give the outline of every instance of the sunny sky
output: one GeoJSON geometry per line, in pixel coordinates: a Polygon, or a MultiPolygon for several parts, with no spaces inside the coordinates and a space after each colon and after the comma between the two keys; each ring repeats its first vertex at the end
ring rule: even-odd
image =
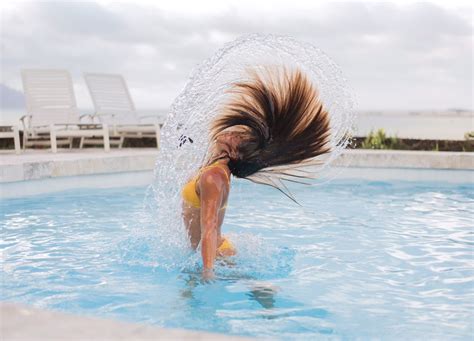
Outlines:
{"type": "Polygon", "coordinates": [[[74,79],[78,105],[82,108],[93,107],[81,76],[83,72],[121,73],[126,78],[137,108],[144,109],[167,108],[183,87],[191,70],[225,43],[247,33],[270,33],[288,35],[321,48],[339,64],[354,91],[359,110],[409,110],[461,108],[472,109],[473,47],[473,7],[467,1],[414,3],[409,1],[385,2],[363,2],[355,1],[337,2],[291,1],[140,1],[128,2],[100,1],[74,2],[68,1],[2,2],[1,38],[3,107],[17,103],[14,98],[21,89],[20,70],[24,68],[61,68],[70,70],[74,79]]]}

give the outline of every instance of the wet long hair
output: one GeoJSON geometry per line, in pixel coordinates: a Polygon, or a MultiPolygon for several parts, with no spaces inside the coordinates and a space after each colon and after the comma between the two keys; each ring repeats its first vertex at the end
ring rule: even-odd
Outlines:
{"type": "Polygon", "coordinates": [[[246,178],[255,182],[269,185],[275,187],[296,202],[291,194],[281,180],[299,182],[303,179],[311,177],[309,172],[299,169],[299,166],[318,163],[317,158],[330,152],[330,119],[316,88],[300,69],[291,70],[281,67],[266,68],[249,70],[250,77],[245,81],[235,83],[230,90],[230,99],[221,114],[211,125],[211,138],[216,138],[218,134],[227,129],[238,126],[245,129],[242,141],[237,148],[238,157],[230,160],[228,165],[233,175],[240,178],[246,178]]]}

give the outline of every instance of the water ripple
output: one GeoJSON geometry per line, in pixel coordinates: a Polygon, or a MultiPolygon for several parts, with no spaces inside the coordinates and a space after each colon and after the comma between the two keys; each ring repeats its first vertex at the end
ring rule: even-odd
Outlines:
{"type": "Polygon", "coordinates": [[[473,226],[474,201],[472,186],[424,185],[399,182],[360,182],[336,181],[323,187],[301,189],[298,195],[304,206],[298,207],[265,187],[256,197],[256,187],[238,180],[223,228],[240,252],[233,260],[217,263],[216,282],[204,283],[200,276],[200,257],[181,244],[160,234],[162,230],[143,204],[143,189],[72,191],[53,195],[1,201],[2,300],[16,301],[70,312],[137,321],[169,327],[180,327],[279,339],[370,339],[374,338],[413,339],[468,339],[473,335],[472,323],[474,307],[473,226]]]}

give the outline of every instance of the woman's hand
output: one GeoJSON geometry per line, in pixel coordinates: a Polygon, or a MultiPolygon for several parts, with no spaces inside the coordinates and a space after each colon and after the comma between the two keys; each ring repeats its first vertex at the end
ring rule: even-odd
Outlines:
{"type": "Polygon", "coordinates": [[[208,283],[214,281],[215,277],[215,275],[213,269],[208,269],[204,268],[202,272],[202,279],[204,283],[208,283]]]}

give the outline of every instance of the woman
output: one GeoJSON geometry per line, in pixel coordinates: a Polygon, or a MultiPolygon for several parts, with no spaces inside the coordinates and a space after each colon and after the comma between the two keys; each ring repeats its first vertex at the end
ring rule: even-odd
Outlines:
{"type": "Polygon", "coordinates": [[[211,128],[211,142],[207,160],[199,171],[183,188],[183,216],[192,245],[195,249],[200,242],[204,271],[208,272],[212,270],[216,257],[232,255],[236,252],[233,246],[221,233],[221,226],[224,219],[230,188],[230,175],[275,187],[294,200],[280,180],[296,181],[300,178],[310,177],[297,167],[317,162],[315,158],[329,152],[330,131],[329,116],[322,104],[316,89],[300,70],[289,70],[282,68],[267,68],[260,71],[252,71],[250,80],[235,84],[231,90],[232,98],[223,110],[223,114],[216,119],[211,128]]]}

